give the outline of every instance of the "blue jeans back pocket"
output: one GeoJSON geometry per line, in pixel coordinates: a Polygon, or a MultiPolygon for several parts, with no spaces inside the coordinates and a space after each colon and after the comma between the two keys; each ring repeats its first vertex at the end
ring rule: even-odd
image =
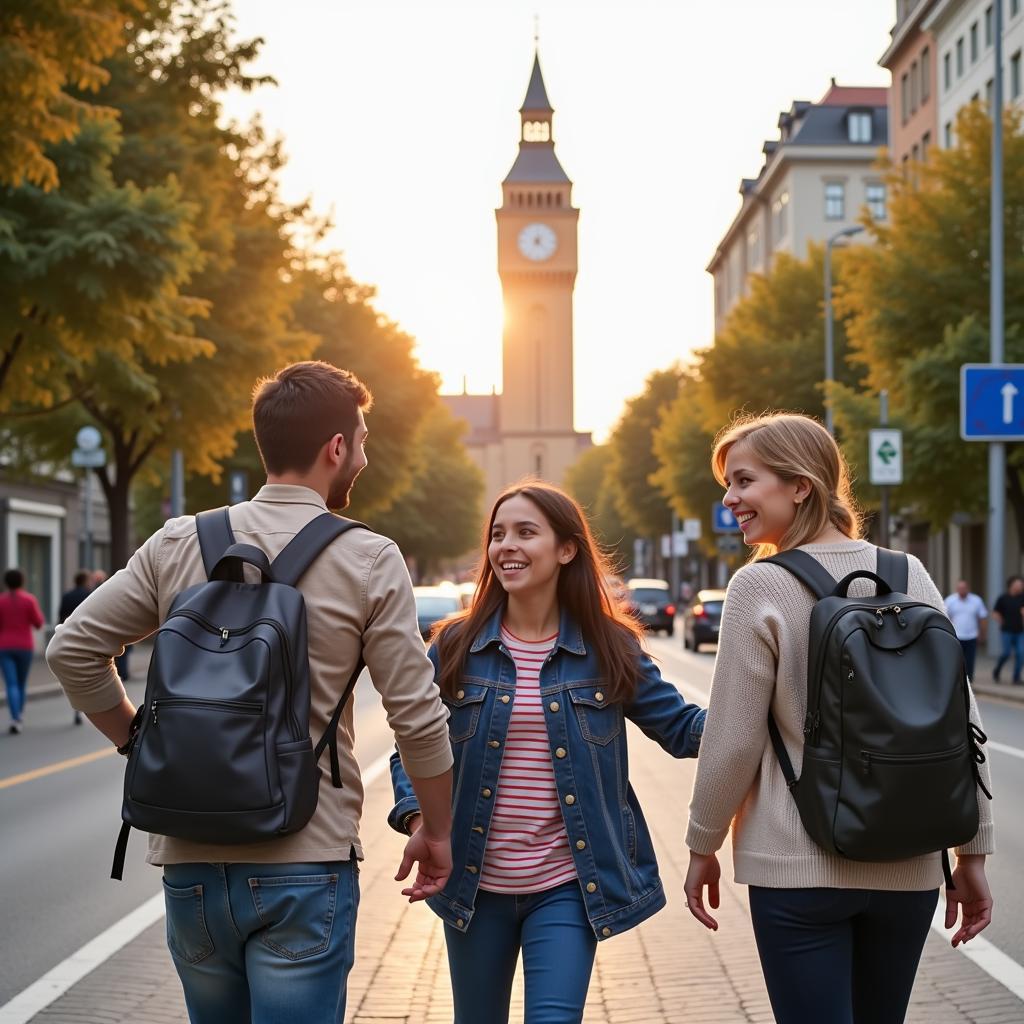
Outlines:
{"type": "Polygon", "coordinates": [[[173,956],[187,964],[196,964],[215,950],[206,925],[203,906],[203,885],[197,885],[185,888],[173,888],[164,879],[163,883],[165,899],[167,943],[173,956]]]}
{"type": "Polygon", "coordinates": [[[264,926],[260,934],[261,942],[288,960],[297,960],[312,956],[327,949],[330,941],[337,901],[338,874],[251,877],[249,885],[255,907],[264,926]]]}

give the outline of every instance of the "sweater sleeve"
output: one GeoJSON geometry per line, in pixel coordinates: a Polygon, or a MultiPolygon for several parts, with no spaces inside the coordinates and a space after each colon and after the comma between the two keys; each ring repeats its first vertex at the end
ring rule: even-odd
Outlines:
{"type": "MultiPolygon", "coordinates": [[[[968,843],[956,849],[956,854],[991,854],[995,852],[993,819],[991,801],[979,785],[977,792],[979,811],[979,828],[975,837],[968,843]]],[[[918,596],[945,613],[945,604],[928,572],[920,561],[914,556],[908,556],[910,565],[909,586],[912,596],[918,596]]],[[[968,681],[970,722],[983,731],[983,725],[975,696],[968,681]]],[[[987,760],[979,766],[980,781],[988,791],[993,792],[990,768],[987,760]]]]}
{"type": "Polygon", "coordinates": [[[709,854],[722,847],[732,821],[755,780],[768,739],[767,720],[777,673],[781,621],[771,587],[767,583],[763,567],[752,564],[735,574],[728,588],[721,621],[719,645],[691,805],[686,844],[695,853],[709,854]]]}

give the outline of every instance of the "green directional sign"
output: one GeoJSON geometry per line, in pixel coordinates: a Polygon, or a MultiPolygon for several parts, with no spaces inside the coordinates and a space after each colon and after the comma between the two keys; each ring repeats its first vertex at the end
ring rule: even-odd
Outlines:
{"type": "Polygon", "coordinates": [[[902,463],[903,442],[901,430],[885,428],[870,430],[869,437],[870,482],[875,485],[891,486],[901,484],[903,480],[902,463]]]}

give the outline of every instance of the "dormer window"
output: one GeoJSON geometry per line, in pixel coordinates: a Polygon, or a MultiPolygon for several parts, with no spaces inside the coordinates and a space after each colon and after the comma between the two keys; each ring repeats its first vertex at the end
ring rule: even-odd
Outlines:
{"type": "Polygon", "coordinates": [[[549,121],[525,121],[523,127],[523,141],[528,142],[546,142],[550,141],[551,135],[551,126],[549,121]]]}
{"type": "Polygon", "coordinates": [[[849,141],[853,143],[870,143],[872,139],[872,114],[867,111],[850,111],[847,117],[849,141]]]}

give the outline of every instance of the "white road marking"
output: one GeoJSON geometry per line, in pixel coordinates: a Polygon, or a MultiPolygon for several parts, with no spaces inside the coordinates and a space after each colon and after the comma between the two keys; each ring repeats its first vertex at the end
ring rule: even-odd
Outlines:
{"type": "Polygon", "coordinates": [[[1024,750],[1019,748],[989,739],[984,745],[984,749],[990,749],[1019,758],[1024,759],[1024,750]]]}
{"type": "MultiPolygon", "coordinates": [[[[1019,999],[1024,1000],[1024,967],[987,940],[980,934],[968,942],[957,947],[959,951],[987,974],[1005,987],[1019,999]]],[[[945,901],[941,891],[931,928],[939,934],[948,946],[952,935],[952,930],[947,931],[944,926],[945,901]]]]}
{"type": "MultiPolygon", "coordinates": [[[[162,918],[165,912],[164,896],[162,892],[146,901],[49,971],[0,1008],[0,1024],[24,1024],[59,998],[75,984],[114,955],[151,925],[162,918]]],[[[390,749],[361,772],[364,788],[369,788],[375,781],[388,772],[391,754],[390,749]]]]}

